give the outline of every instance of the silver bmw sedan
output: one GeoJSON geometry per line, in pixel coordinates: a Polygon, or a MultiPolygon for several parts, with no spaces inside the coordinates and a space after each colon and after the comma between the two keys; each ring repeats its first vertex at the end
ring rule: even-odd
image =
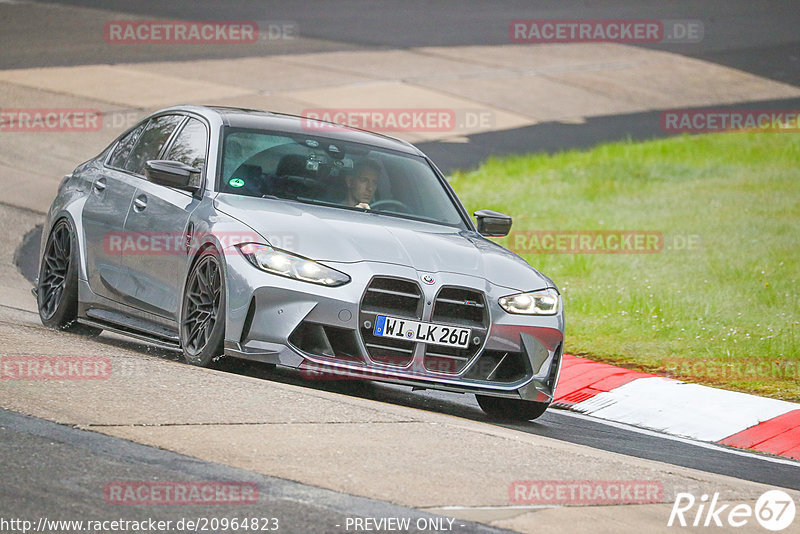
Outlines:
{"type": "Polygon", "coordinates": [[[188,363],[204,366],[224,356],[295,368],[309,378],[375,380],[476,395],[481,408],[495,418],[531,420],[541,415],[552,401],[559,373],[563,343],[564,319],[561,297],[554,283],[514,254],[484,237],[507,235],[512,218],[491,210],[477,210],[474,223],[441,172],[414,146],[394,138],[316,120],[255,110],[181,105],[153,113],[124,133],[101,153],[64,177],[45,223],[36,293],[41,320],[46,326],[96,335],[104,329],[182,352],[188,363]]]}

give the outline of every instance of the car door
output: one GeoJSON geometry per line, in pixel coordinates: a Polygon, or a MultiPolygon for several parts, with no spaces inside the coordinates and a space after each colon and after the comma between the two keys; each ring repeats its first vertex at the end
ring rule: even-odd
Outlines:
{"type": "MultiPolygon", "coordinates": [[[[188,236],[192,230],[188,227],[191,213],[199,206],[200,200],[189,192],[143,180],[138,185],[125,224],[125,234],[149,236],[149,250],[147,254],[123,255],[122,260],[123,270],[132,282],[130,297],[138,307],[165,317],[177,319],[180,294],[182,290],[183,272],[186,262],[188,236]]],[[[209,132],[208,126],[198,118],[190,117],[182,126],[160,158],[184,163],[200,169],[205,179],[209,132]]]]}
{"type": "Polygon", "coordinates": [[[95,294],[114,300],[119,300],[120,258],[124,243],[123,234],[124,221],[136,190],[136,179],[124,171],[125,164],[146,126],[148,121],[144,121],[119,139],[102,167],[92,178],[92,185],[83,208],[81,216],[86,248],[87,275],[89,286],[95,294]]]}
{"type": "Polygon", "coordinates": [[[130,185],[130,198],[120,214],[120,226],[112,231],[107,239],[107,247],[116,252],[117,270],[115,286],[116,300],[127,304],[135,288],[125,266],[125,258],[140,255],[147,252],[145,243],[140,238],[125,231],[124,224],[135,201],[134,197],[138,187],[144,180],[143,174],[145,161],[158,157],[179,125],[185,120],[185,116],[177,114],[164,114],[150,118],[144,125],[133,146],[129,151],[123,162],[115,162],[114,170],[118,175],[119,179],[130,185]]]}

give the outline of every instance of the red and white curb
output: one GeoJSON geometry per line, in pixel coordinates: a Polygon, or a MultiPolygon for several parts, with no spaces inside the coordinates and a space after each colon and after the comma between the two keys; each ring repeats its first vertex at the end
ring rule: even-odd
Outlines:
{"type": "Polygon", "coordinates": [[[800,404],[709,387],[630,370],[564,354],[561,373],[553,406],[586,414],[594,417],[658,431],[677,436],[770,453],[800,460],[800,404]]]}

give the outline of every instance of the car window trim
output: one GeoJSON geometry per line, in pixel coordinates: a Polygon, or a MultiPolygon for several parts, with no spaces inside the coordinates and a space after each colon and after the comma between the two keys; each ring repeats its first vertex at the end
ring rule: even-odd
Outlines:
{"type": "Polygon", "coordinates": [[[175,141],[191,119],[198,120],[204,127],[206,131],[206,138],[205,149],[206,163],[202,172],[202,177],[205,182],[208,168],[208,159],[210,151],[210,126],[203,116],[192,114],[186,114],[185,119],[178,127],[165,146],[160,157],[165,158],[173,146],[175,141]]]}
{"type": "MultiPolygon", "coordinates": [[[[178,126],[173,134],[168,140],[158,157],[162,159],[168,154],[178,136],[183,130],[184,127],[188,124],[189,120],[193,118],[199,121],[204,127],[206,131],[206,144],[205,148],[206,162],[201,174],[201,189],[198,194],[202,196],[208,188],[206,186],[208,166],[208,160],[210,152],[211,132],[211,127],[205,117],[191,112],[182,112],[185,118],[178,126]]],[[[193,196],[191,193],[174,187],[161,186],[187,195],[188,196],[193,196]]]]}
{"type": "Polygon", "coordinates": [[[168,112],[163,112],[147,117],[135,125],[119,136],[115,142],[113,143],[114,147],[109,154],[103,164],[104,167],[118,171],[139,179],[146,179],[143,174],[139,174],[129,170],[110,165],[110,158],[119,142],[127,135],[141,125],[145,124],[144,129],[146,130],[150,122],[164,116],[173,116],[182,117],[175,130],[171,133],[164,146],[158,153],[157,158],[161,156],[164,152],[165,147],[170,144],[176,132],[186,121],[187,113],[182,111],[172,111],[168,112]]]}
{"type": "MultiPolygon", "coordinates": [[[[222,165],[224,150],[224,141],[230,131],[239,132],[250,132],[279,137],[285,137],[297,142],[296,137],[304,135],[296,132],[246,127],[233,126],[222,124],[219,137],[219,155],[217,165],[217,175],[215,179],[214,188],[214,192],[221,192],[222,186],[222,165]]],[[[327,140],[331,143],[344,142],[399,155],[409,157],[419,157],[427,162],[427,157],[422,156],[418,153],[410,153],[390,148],[373,145],[356,141],[351,141],[327,137],[320,135],[308,133],[318,138],[327,140]]]]}
{"type": "MultiPolygon", "coordinates": [[[[109,167],[115,170],[136,178],[141,178],[141,175],[128,170],[124,168],[116,167],[110,164],[109,167]]],[[[154,119],[167,114],[163,114],[158,116],[149,117],[145,120],[141,121],[136,127],[144,123],[144,127],[140,136],[146,131],[149,125],[154,119]]],[[[136,143],[132,149],[131,154],[137,145],[138,147],[139,138],[137,138],[136,143]]],[[[128,158],[130,158],[130,154],[128,154],[128,158]]],[[[127,159],[126,157],[125,163],[127,163],[127,159]]]]}
{"type": "MultiPolygon", "coordinates": [[[[390,148],[380,147],[352,141],[344,141],[347,143],[351,143],[407,157],[418,157],[428,165],[445,190],[446,194],[451,201],[460,217],[466,229],[470,231],[476,231],[476,228],[466,209],[445,177],[428,156],[420,153],[412,154],[390,148]]],[[[294,139],[292,132],[283,132],[276,130],[270,130],[222,125],[220,129],[219,142],[219,155],[216,167],[216,175],[213,186],[215,192],[221,192],[222,167],[224,146],[225,139],[229,132],[247,131],[290,138],[294,139]]],[[[333,143],[341,140],[317,136],[323,139],[329,139],[333,143]]],[[[445,223],[438,223],[453,227],[458,226],[445,223]]]]}
{"type": "Polygon", "coordinates": [[[102,165],[106,168],[116,170],[122,172],[127,172],[126,170],[114,166],[110,164],[110,161],[113,156],[116,149],[121,140],[126,137],[143,124],[146,129],[146,123],[149,123],[151,117],[147,117],[149,118],[144,119],[133,126],[129,128],[118,137],[112,144],[111,149],[102,165]]]}
{"type": "Polygon", "coordinates": [[[164,159],[173,145],[175,140],[184,127],[188,123],[189,117],[181,113],[182,119],[176,126],[175,130],[171,133],[164,145],[157,155],[156,159],[164,159]]]}
{"type": "Polygon", "coordinates": [[[444,175],[431,159],[426,154],[423,158],[431,168],[445,189],[451,200],[464,221],[468,229],[477,232],[475,225],[466,208],[460,200],[449,182],[444,175]]]}

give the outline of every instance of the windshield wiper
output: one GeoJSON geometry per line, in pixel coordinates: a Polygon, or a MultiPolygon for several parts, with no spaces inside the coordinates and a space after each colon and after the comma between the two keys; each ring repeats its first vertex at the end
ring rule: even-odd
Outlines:
{"type": "Polygon", "coordinates": [[[404,218],[417,221],[438,224],[442,224],[452,226],[452,224],[441,221],[436,219],[405,213],[391,211],[377,210],[369,210],[370,213],[374,213],[384,215],[401,218],[404,218]]]}
{"type": "Polygon", "coordinates": [[[294,200],[303,203],[343,209],[351,211],[357,211],[366,213],[370,213],[417,221],[454,227],[461,227],[457,224],[450,223],[431,218],[404,213],[380,210],[375,210],[345,205],[334,202],[326,201],[304,197],[297,197],[287,200],[294,200]]]}
{"type": "Polygon", "coordinates": [[[295,200],[304,203],[332,207],[350,209],[356,209],[359,211],[365,211],[361,208],[356,208],[340,204],[335,202],[327,201],[305,197],[296,197],[292,200],[295,200]]]}

